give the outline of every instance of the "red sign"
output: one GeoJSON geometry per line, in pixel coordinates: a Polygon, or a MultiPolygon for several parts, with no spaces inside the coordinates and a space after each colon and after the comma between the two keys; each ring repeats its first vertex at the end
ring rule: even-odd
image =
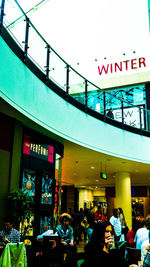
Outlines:
{"type": "Polygon", "coordinates": [[[30,136],[26,135],[24,135],[23,150],[23,154],[24,154],[36,157],[49,162],[52,163],[54,162],[54,147],[50,145],[44,144],[31,143],[30,136]]]}
{"type": "Polygon", "coordinates": [[[23,149],[23,154],[31,155],[30,154],[30,136],[26,135],[24,135],[23,149]]]}
{"type": "Polygon", "coordinates": [[[125,70],[126,71],[134,69],[138,69],[143,67],[147,67],[146,66],[145,58],[143,57],[139,58],[136,58],[128,60],[121,61],[118,63],[114,62],[116,63],[112,63],[105,65],[107,66],[103,65],[100,67],[99,65],[98,68],[99,75],[102,75],[103,73],[108,74],[120,71],[121,72],[125,70]]]}

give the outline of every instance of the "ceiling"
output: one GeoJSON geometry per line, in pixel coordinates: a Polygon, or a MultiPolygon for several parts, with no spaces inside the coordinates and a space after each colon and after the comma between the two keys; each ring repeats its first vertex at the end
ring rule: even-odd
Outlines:
{"type": "Polygon", "coordinates": [[[150,185],[150,164],[141,163],[120,158],[112,156],[107,155],[99,152],[96,152],[65,140],[64,149],[64,156],[62,164],[62,181],[64,185],[75,185],[75,187],[78,187],[98,190],[98,188],[102,187],[115,186],[115,172],[129,172],[131,176],[131,184],[135,186],[136,185],[150,185]],[[107,173],[107,180],[100,179],[100,172],[107,173]]]}
{"type": "MultiPolygon", "coordinates": [[[[131,179],[132,185],[145,185],[150,186],[150,164],[141,163],[120,158],[94,151],[84,147],[63,139],[57,136],[57,140],[64,143],[64,156],[62,162],[62,181],[63,185],[73,185],[79,188],[85,188],[97,190],[101,187],[102,188],[110,186],[115,186],[115,173],[123,171],[131,173],[131,179]],[[100,172],[107,173],[107,180],[100,179],[100,172]]],[[[42,133],[43,134],[52,138],[56,139],[56,136],[50,132],[42,128],[13,108],[7,103],[0,98],[0,111],[21,121],[24,125],[42,133]]]]}

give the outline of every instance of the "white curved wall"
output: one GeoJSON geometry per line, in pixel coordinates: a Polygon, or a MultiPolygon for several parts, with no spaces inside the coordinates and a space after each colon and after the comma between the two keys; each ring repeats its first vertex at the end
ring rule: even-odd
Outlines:
{"type": "Polygon", "coordinates": [[[52,91],[35,76],[20,60],[11,50],[1,37],[0,39],[0,57],[2,64],[0,64],[0,96],[11,105],[23,114],[43,127],[56,134],[66,139],[99,152],[105,153],[119,157],[147,163],[150,163],[149,155],[150,147],[150,138],[135,134],[110,125],[96,119],[79,110],[75,107],[67,102],[52,91]]]}

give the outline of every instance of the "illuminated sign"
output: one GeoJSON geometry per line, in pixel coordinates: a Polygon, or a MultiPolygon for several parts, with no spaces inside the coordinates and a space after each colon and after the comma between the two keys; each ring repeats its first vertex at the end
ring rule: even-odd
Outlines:
{"type": "MultiPolygon", "coordinates": [[[[142,127],[143,129],[145,128],[144,117],[143,106],[139,106],[141,107],[141,115],[139,111],[140,111],[138,107],[124,107],[123,112],[124,119],[124,123],[133,127],[140,128],[142,127]],[[141,122],[141,126],[140,124],[141,122]]],[[[113,111],[114,119],[120,122],[122,122],[122,110],[120,109],[113,109],[113,111]]]]}
{"type": "Polygon", "coordinates": [[[121,61],[118,63],[111,63],[106,65],[98,66],[98,69],[99,75],[105,74],[116,73],[119,71],[119,72],[131,70],[135,69],[139,69],[143,67],[145,68],[146,66],[146,62],[144,61],[146,61],[144,57],[139,57],[141,58],[137,58],[126,60],[121,61]]]}
{"type": "Polygon", "coordinates": [[[39,158],[43,160],[49,161],[49,162],[53,163],[54,157],[54,147],[50,145],[44,144],[40,144],[32,143],[30,139],[30,136],[26,135],[24,136],[23,149],[23,154],[29,155],[32,156],[39,158]]]}
{"type": "Polygon", "coordinates": [[[105,180],[107,180],[107,174],[102,172],[101,171],[100,176],[101,178],[105,180]]]}

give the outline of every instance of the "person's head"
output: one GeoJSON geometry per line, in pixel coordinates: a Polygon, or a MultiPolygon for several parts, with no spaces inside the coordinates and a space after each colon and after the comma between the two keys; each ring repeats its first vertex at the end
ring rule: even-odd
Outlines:
{"type": "Polygon", "coordinates": [[[71,221],[71,217],[70,214],[66,213],[64,213],[60,216],[61,222],[61,224],[64,226],[68,226],[69,225],[71,221]]]}
{"type": "Polygon", "coordinates": [[[6,232],[8,232],[12,229],[13,225],[13,221],[11,217],[7,217],[6,219],[5,217],[4,224],[4,228],[6,232]]]}
{"type": "Polygon", "coordinates": [[[102,214],[102,207],[99,203],[98,205],[98,210],[99,214],[102,214]]]}
{"type": "Polygon", "coordinates": [[[101,221],[97,223],[94,228],[93,231],[91,239],[91,241],[94,245],[99,247],[99,248],[103,249],[103,248],[105,244],[105,239],[109,237],[107,236],[110,236],[112,232],[112,227],[110,223],[111,222],[105,221],[101,221]]]}
{"type": "Polygon", "coordinates": [[[146,228],[150,230],[150,216],[149,214],[146,218],[145,222],[146,228]]]}
{"type": "Polygon", "coordinates": [[[118,212],[119,216],[121,214],[123,214],[123,212],[122,208],[118,208],[118,212]]]}
{"type": "Polygon", "coordinates": [[[139,219],[139,228],[141,228],[145,227],[145,218],[142,216],[140,216],[139,219]]]}
{"type": "Polygon", "coordinates": [[[118,209],[114,208],[116,209],[113,209],[113,213],[114,217],[118,217],[118,209]]]}
{"type": "Polygon", "coordinates": [[[111,236],[112,236],[113,232],[113,228],[111,224],[111,223],[106,221],[105,223],[106,227],[105,232],[105,239],[106,239],[111,236]]]}

